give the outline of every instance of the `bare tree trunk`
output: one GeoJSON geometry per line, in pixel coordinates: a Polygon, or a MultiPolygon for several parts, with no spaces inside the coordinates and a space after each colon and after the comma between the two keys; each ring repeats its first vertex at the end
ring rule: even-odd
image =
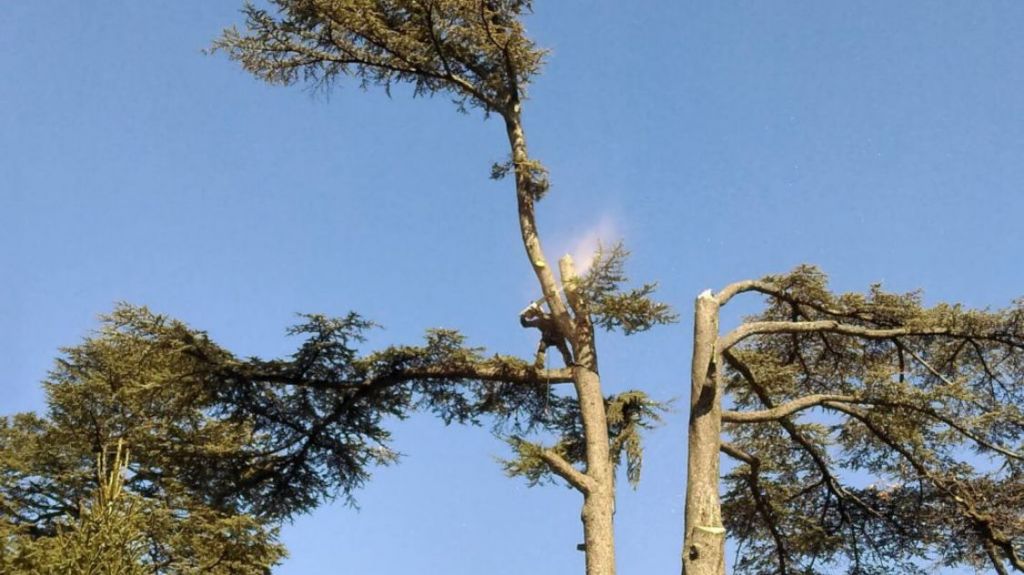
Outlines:
{"type": "Polygon", "coordinates": [[[614,548],[615,471],[610,452],[606,406],[600,384],[594,335],[587,302],[577,295],[575,283],[577,278],[571,257],[565,256],[560,260],[559,265],[566,297],[575,314],[573,346],[574,356],[573,377],[579,402],[586,449],[586,473],[592,481],[591,486],[584,494],[584,504],[581,516],[583,522],[587,575],[614,575],[616,570],[614,548]]]}
{"type": "Polygon", "coordinates": [[[582,514],[584,529],[585,561],[587,575],[614,575],[616,571],[615,561],[613,520],[614,508],[614,495],[611,489],[602,489],[586,496],[582,514]]]}
{"type": "Polygon", "coordinates": [[[586,575],[615,575],[615,564],[613,519],[615,503],[614,482],[614,469],[611,463],[604,399],[600,389],[600,380],[596,371],[577,365],[573,370],[581,409],[587,452],[587,475],[592,478],[594,487],[586,494],[581,515],[584,528],[586,575]]]}
{"type": "Polygon", "coordinates": [[[695,308],[694,335],[691,381],[691,407],[688,433],[688,460],[683,557],[683,575],[725,575],[724,555],[725,530],[722,524],[719,494],[719,457],[721,426],[721,393],[718,351],[716,347],[718,336],[718,304],[709,290],[697,297],[695,308]]]}

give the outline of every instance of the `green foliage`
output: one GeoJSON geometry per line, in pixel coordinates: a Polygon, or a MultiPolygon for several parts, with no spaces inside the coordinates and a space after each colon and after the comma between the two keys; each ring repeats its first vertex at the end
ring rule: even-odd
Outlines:
{"type": "Polygon", "coordinates": [[[401,409],[392,414],[401,416],[414,409],[432,412],[447,423],[481,424],[484,417],[490,417],[497,429],[510,424],[517,429],[531,429],[542,417],[544,407],[552,391],[539,377],[527,382],[515,381],[519,374],[535,372],[533,366],[518,358],[498,355],[486,357],[482,348],[466,346],[464,336],[454,330],[432,329],[427,332],[425,346],[394,346],[369,354],[356,363],[363,381],[373,381],[373,387],[391,388],[405,399],[401,409]],[[485,370],[492,375],[485,381],[475,376],[485,370]]]}
{"type": "MultiPolygon", "coordinates": [[[[482,350],[464,346],[464,337],[451,330],[430,330],[424,346],[395,346],[361,357],[355,347],[372,324],[354,314],[335,319],[314,315],[288,331],[305,339],[290,359],[238,358],[214,343],[203,333],[140,307],[120,306],[106,319],[100,331],[79,346],[67,349],[46,385],[50,407],[49,420],[22,414],[0,428],[0,450],[6,467],[21,477],[60,478],[60,489],[78,498],[88,487],[88,475],[67,471],[82,468],[82,457],[122,438],[134,449],[133,488],[152,496],[183,492],[215,509],[236,510],[274,519],[303,512],[338,494],[351,501],[351,493],[369,478],[370,468],[395,462],[383,418],[426,408],[450,422],[478,422],[483,415],[494,415],[499,423],[529,427],[541,411],[551,389],[538,383],[532,385],[502,379],[529,376],[533,368],[517,358],[483,356],[482,350]],[[16,445],[32,445],[31,460],[21,460],[16,445]],[[484,382],[475,376],[485,370],[491,376],[484,382]]],[[[51,511],[43,497],[23,500],[44,516],[51,511]]],[[[56,479],[41,479],[56,490],[56,479]]]]}
{"type": "Polygon", "coordinates": [[[629,281],[624,271],[624,264],[630,254],[620,242],[608,250],[600,246],[588,271],[580,281],[580,292],[588,304],[595,325],[607,330],[620,329],[627,335],[645,331],[656,325],[674,323],[678,318],[669,305],[652,300],[649,296],[656,290],[656,284],[649,283],[627,291],[622,291],[621,285],[629,281]]]}
{"type": "Polygon", "coordinates": [[[389,91],[395,83],[412,84],[416,95],[446,94],[461,108],[478,107],[488,112],[503,109],[519,99],[522,89],[541,68],[543,53],[526,36],[519,17],[531,8],[526,0],[402,0],[383,2],[368,0],[270,0],[273,10],[261,9],[252,4],[245,5],[245,30],[228,29],[214,45],[214,50],[223,50],[256,76],[270,83],[291,84],[301,80],[324,86],[345,75],[357,79],[363,87],[377,85],[389,91]]]}
{"type": "Polygon", "coordinates": [[[490,177],[494,180],[502,180],[511,173],[519,172],[524,175],[531,196],[535,199],[541,199],[546,193],[550,186],[548,171],[538,160],[526,160],[517,165],[510,159],[505,162],[492,164],[490,177]]]}
{"type": "MultiPolygon", "coordinates": [[[[211,49],[224,52],[255,76],[269,83],[290,85],[301,81],[324,90],[343,78],[353,78],[361,87],[380,86],[390,95],[393,85],[411,85],[415,96],[448,95],[461,112],[475,107],[503,117],[511,131],[518,129],[519,108],[531,79],[541,70],[544,54],[526,35],[521,19],[532,10],[529,0],[399,0],[383,2],[372,0],[269,0],[270,11],[249,3],[244,6],[245,24],[243,29],[227,28],[211,49]]],[[[515,151],[516,160],[492,166],[491,177],[499,180],[515,169],[518,186],[535,200],[542,198],[550,186],[546,170],[541,163],[526,156],[525,146],[515,151]]]]}
{"type": "Polygon", "coordinates": [[[97,471],[98,486],[93,503],[80,505],[77,521],[68,526],[57,525],[58,532],[51,545],[53,551],[48,562],[49,568],[55,573],[66,573],[108,575],[143,575],[148,572],[142,562],[145,551],[145,544],[142,509],[138,501],[123,492],[124,479],[123,474],[128,465],[128,453],[123,450],[123,444],[118,443],[112,469],[108,465],[105,451],[98,456],[97,471]]]}
{"type": "Polygon", "coordinates": [[[91,501],[82,501],[76,510],[67,512],[50,523],[19,524],[7,517],[0,525],[0,572],[12,575],[163,575],[265,575],[284,555],[283,547],[276,541],[276,530],[268,530],[255,518],[243,515],[227,516],[202,508],[179,508],[168,500],[143,496],[124,489],[132,474],[127,452],[119,442],[114,453],[113,465],[108,467],[106,449],[98,455],[91,501]]]}
{"type": "Polygon", "coordinates": [[[867,294],[832,295],[822,272],[805,266],[788,275],[765,278],[766,310],[744,323],[771,322],[832,322],[854,328],[759,333],[726,354],[725,379],[734,409],[763,410],[816,394],[841,395],[847,399],[816,404],[813,409],[771,421],[727,425],[729,441],[758,461],[737,466],[727,474],[723,510],[729,532],[740,541],[739,573],[836,573],[841,567],[851,573],[931,573],[927,564],[981,566],[1019,562],[1024,533],[1024,308],[1020,303],[1006,310],[984,311],[946,305],[924,307],[920,293],[893,294],[873,285],[867,294]],[[871,481],[843,479],[868,473],[871,481]]]}
{"type": "Polygon", "coordinates": [[[97,485],[92,503],[82,503],[75,515],[68,515],[55,525],[56,534],[51,537],[33,538],[24,532],[17,534],[10,524],[5,525],[4,552],[0,554],[0,571],[13,575],[46,574],[145,575],[150,573],[143,564],[145,541],[144,519],[138,499],[126,495],[122,490],[124,479],[122,475],[127,466],[127,453],[118,445],[112,470],[108,469],[105,452],[99,455],[96,471],[97,485]]]}
{"type": "Polygon", "coordinates": [[[378,421],[405,401],[401,392],[344,390],[316,392],[284,381],[322,385],[355,374],[353,344],[370,324],[353,315],[337,320],[311,315],[291,333],[309,336],[292,358],[280,361],[240,360],[211,342],[203,333],[142,308],[122,306],[106,317],[100,331],[78,346],[65,350],[46,384],[49,408],[46,418],[26,413],[0,419],[0,519],[8,544],[4,557],[24,557],[25,542],[56,540],[64,517],[80,514],[78,502],[88,498],[94,487],[90,461],[113,442],[124,441],[133,451],[125,497],[144,511],[143,528],[147,544],[145,563],[156,573],[264,573],[284,555],[277,538],[276,519],[303,511],[337,492],[346,495],[368,477],[368,465],[392,462],[396,455],[380,444],[389,437],[378,421]]]}
{"type": "Polygon", "coordinates": [[[571,459],[567,452],[567,445],[559,443],[549,449],[540,445],[517,436],[508,437],[507,442],[516,456],[511,459],[499,459],[508,477],[524,477],[531,487],[544,483],[555,483],[555,477],[541,454],[547,449],[565,460],[571,459]]]}
{"type": "Polygon", "coordinates": [[[661,413],[668,409],[667,405],[649,399],[644,392],[634,390],[613,396],[606,400],[606,407],[613,460],[617,466],[625,456],[627,479],[634,488],[639,484],[643,455],[641,430],[650,429],[661,422],[661,413]]]}
{"type": "MultiPolygon", "coordinates": [[[[463,335],[451,330],[430,330],[423,345],[391,347],[362,356],[356,348],[373,324],[352,313],[341,319],[309,314],[287,333],[304,339],[294,354],[284,359],[239,358],[212,342],[206,334],[143,308],[122,305],[104,319],[99,330],[79,345],[65,350],[45,384],[49,408],[46,416],[20,414],[0,419],[0,559],[8,572],[31,572],[35,561],[58,556],[93,561],[83,552],[97,547],[125,559],[124,569],[144,568],[146,573],[263,573],[283,556],[275,523],[339,494],[352,502],[352,491],[368,479],[372,467],[396,461],[383,420],[426,409],[448,422],[479,424],[488,419],[500,434],[558,436],[556,450],[572,464],[582,464],[584,456],[578,401],[556,394],[531,363],[507,356],[485,356],[482,349],[467,346],[463,335]],[[105,483],[96,505],[79,506],[97,491],[93,459],[121,441],[132,448],[132,461],[115,459],[117,483],[105,483]]],[[[606,403],[613,461],[625,461],[629,481],[638,481],[642,454],[639,433],[657,421],[661,406],[637,391],[610,397],[606,403]]],[[[551,470],[538,467],[529,442],[512,439],[522,463],[506,469],[537,482],[551,470]]]]}
{"type": "MultiPolygon", "coordinates": [[[[555,474],[540,454],[546,449],[556,454],[569,463],[578,467],[583,466],[586,460],[584,438],[578,403],[575,398],[558,396],[551,400],[537,426],[556,438],[552,447],[544,448],[537,442],[529,441],[518,435],[513,435],[507,440],[514,453],[514,458],[501,461],[505,471],[510,477],[524,477],[531,486],[555,481],[555,474]]],[[[642,431],[651,429],[661,422],[661,414],[668,409],[668,405],[650,399],[644,392],[633,390],[606,398],[605,405],[608,423],[610,452],[613,463],[617,468],[625,459],[627,479],[634,488],[639,482],[643,456],[642,441],[642,431]]]]}
{"type": "Polygon", "coordinates": [[[373,467],[396,461],[383,420],[390,416],[401,418],[416,410],[432,411],[447,422],[480,423],[486,418],[501,429],[527,433],[544,423],[548,404],[557,399],[531,363],[505,356],[486,357],[479,348],[468,347],[460,334],[450,330],[430,330],[422,346],[396,346],[362,356],[356,348],[372,324],[353,313],[341,319],[309,314],[287,333],[304,339],[294,354],[284,359],[239,358],[212,342],[205,333],[143,308],[122,305],[104,319],[99,330],[79,345],[65,350],[45,384],[49,408],[45,417],[26,413],[0,419],[0,516],[2,557],[9,563],[25,555],[23,541],[55,540],[66,517],[82,514],[78,502],[89,499],[95,491],[94,456],[120,441],[132,447],[133,459],[127,466],[124,499],[146,516],[140,525],[147,542],[144,564],[160,567],[153,573],[238,573],[260,573],[282,557],[275,526],[279,520],[308,510],[325,499],[340,496],[353,503],[352,492],[368,479],[373,467]]]}

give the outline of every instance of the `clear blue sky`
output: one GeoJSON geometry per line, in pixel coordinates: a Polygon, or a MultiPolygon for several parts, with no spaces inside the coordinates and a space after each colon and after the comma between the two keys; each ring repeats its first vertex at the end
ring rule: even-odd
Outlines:
{"type": "MultiPolygon", "coordinates": [[[[488,181],[489,165],[506,155],[500,124],[456,113],[444,98],[418,100],[345,86],[327,96],[260,84],[221,57],[200,54],[222,27],[239,21],[236,1],[37,1],[0,5],[0,412],[37,409],[43,404],[39,384],[60,347],[75,344],[117,300],[143,304],[187,321],[240,355],[284,355],[297,343],[282,336],[297,311],[343,314],[352,308],[385,325],[369,345],[418,342],[425,327],[455,327],[495,352],[529,354],[536,342],[518,326],[516,313],[537,293],[517,235],[511,184],[488,181]]],[[[736,2],[565,0],[540,3],[527,28],[552,53],[526,107],[526,122],[533,153],[551,168],[553,189],[538,209],[550,256],[574,249],[586,237],[626,238],[636,278],[660,280],[662,296],[688,317],[693,297],[703,289],[812,262],[830,272],[838,289],[860,289],[877,280],[898,291],[924,287],[929,299],[999,307],[1024,293],[1024,194],[1024,2],[742,0],[736,2]]],[[[292,555],[280,574],[376,573],[545,574],[582,572],[577,494],[558,487],[531,489],[503,477],[493,457],[505,454],[503,444],[482,429],[448,429],[426,417],[394,426],[403,464],[380,471],[360,496],[361,512],[329,505],[283,530],[292,555]]],[[[637,492],[622,489],[616,519],[621,574],[677,573],[682,527],[685,412],[679,410],[649,439],[643,481],[637,492]]],[[[603,337],[602,374],[610,393],[636,386],[685,406],[691,328],[685,322],[631,338],[603,337]]]]}

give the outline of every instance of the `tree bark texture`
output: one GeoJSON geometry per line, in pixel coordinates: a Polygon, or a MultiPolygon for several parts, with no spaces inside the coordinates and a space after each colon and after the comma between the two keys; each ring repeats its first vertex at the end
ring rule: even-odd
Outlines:
{"type": "Polygon", "coordinates": [[[520,121],[518,103],[506,116],[506,130],[511,152],[515,176],[518,218],[523,244],[528,258],[540,285],[543,294],[555,321],[566,337],[572,339],[573,332],[568,313],[559,295],[554,275],[545,258],[536,226],[535,213],[535,201],[530,192],[531,175],[526,167],[529,160],[525,135],[520,121]]]}
{"type": "Polygon", "coordinates": [[[719,469],[721,426],[721,391],[717,345],[719,305],[709,290],[697,297],[695,306],[694,339],[691,379],[691,394],[688,445],[688,458],[682,575],[725,575],[724,553],[725,531],[722,523],[719,495],[719,469]]]}
{"type": "Polygon", "coordinates": [[[581,516],[584,529],[586,575],[615,575],[614,533],[613,520],[615,503],[614,474],[610,456],[605,407],[598,374],[593,370],[577,365],[574,369],[576,388],[579,399],[586,443],[587,461],[587,474],[593,481],[593,488],[584,495],[584,504],[581,516]]]}

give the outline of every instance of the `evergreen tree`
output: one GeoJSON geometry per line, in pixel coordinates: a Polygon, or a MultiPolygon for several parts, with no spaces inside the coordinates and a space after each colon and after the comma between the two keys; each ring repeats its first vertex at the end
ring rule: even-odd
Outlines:
{"type": "MultiPolygon", "coordinates": [[[[77,509],[53,520],[31,522],[5,521],[0,524],[0,572],[12,575],[155,575],[163,574],[188,575],[214,574],[227,575],[263,575],[283,557],[283,547],[276,543],[274,532],[264,530],[254,518],[241,516],[214,518],[210,511],[193,508],[175,508],[166,500],[144,496],[124,489],[136,473],[130,463],[128,452],[120,440],[113,450],[111,463],[106,448],[97,455],[92,498],[79,502],[77,509]]],[[[22,488],[7,491],[16,494],[40,493],[44,478],[22,479],[22,488]]],[[[53,482],[46,494],[54,500],[62,496],[59,483],[53,482]]],[[[20,510],[30,514],[33,509],[25,508],[20,510]]]]}
{"type": "Polygon", "coordinates": [[[110,573],[185,574],[264,574],[284,556],[273,520],[261,510],[245,508],[225,495],[228,466],[236,462],[247,436],[248,422],[230,422],[213,416],[208,394],[199,389],[192,363],[141,329],[155,328],[162,320],[143,310],[123,307],[105,319],[104,328],[78,346],[66,350],[45,385],[49,407],[45,417],[26,413],[0,419],[0,536],[7,546],[2,546],[1,572],[50,573],[77,573],[98,563],[119,566],[110,573]],[[118,444],[132,450],[131,461],[114,453],[114,466],[107,475],[106,457],[118,444]],[[97,476],[96,459],[102,463],[97,476]],[[110,563],[116,557],[125,563],[110,563]]]}
{"type": "MultiPolygon", "coordinates": [[[[271,0],[267,9],[246,3],[244,29],[229,29],[214,45],[266,82],[284,84],[307,82],[324,88],[345,77],[365,86],[380,86],[387,90],[396,84],[412,84],[416,95],[444,94],[461,110],[479,109],[502,122],[509,151],[509,159],[491,167],[494,179],[513,176],[523,248],[543,296],[520,317],[523,326],[541,331],[538,360],[550,346],[557,348],[564,366],[550,371],[538,368],[544,362],[512,361],[523,377],[494,379],[501,385],[525,384],[517,394],[539,387],[545,395],[548,382],[573,384],[574,396],[545,398],[545,405],[557,405],[554,416],[531,412],[525,427],[544,426],[559,438],[547,446],[515,435],[510,439],[518,457],[506,465],[509,473],[524,475],[534,482],[551,475],[562,479],[583,495],[582,518],[588,575],[614,574],[613,516],[615,503],[615,466],[623,453],[632,460],[630,478],[635,479],[639,470],[638,430],[651,422],[658,406],[638,390],[606,398],[601,387],[594,327],[636,332],[675,319],[668,307],[650,299],[653,285],[623,292],[622,261],[626,252],[620,248],[601,255],[601,262],[585,277],[579,277],[569,256],[558,261],[559,278],[545,254],[535,220],[535,205],[549,189],[547,171],[541,162],[529,155],[522,115],[527,86],[543,65],[544,52],[526,36],[521,17],[532,8],[528,0],[271,0]]],[[[416,359],[440,377],[419,380],[429,385],[468,382],[480,375],[422,356],[416,359]]],[[[506,419],[508,406],[495,402],[487,406],[506,419]]]]}
{"type": "Polygon", "coordinates": [[[999,311],[969,310],[957,305],[923,306],[920,293],[893,294],[873,285],[868,294],[832,294],[821,272],[805,265],[786,275],[735,283],[716,293],[701,294],[696,305],[686,516],[685,574],[724,574],[724,541],[727,533],[739,544],[736,572],[758,574],[851,573],[933,573],[942,567],[966,566],[1003,573],[1024,572],[1024,303],[999,311]],[[765,310],[719,336],[718,311],[738,294],[759,293],[767,299],[765,310]],[[724,496],[719,506],[719,450],[736,463],[725,475],[724,496]]]}

